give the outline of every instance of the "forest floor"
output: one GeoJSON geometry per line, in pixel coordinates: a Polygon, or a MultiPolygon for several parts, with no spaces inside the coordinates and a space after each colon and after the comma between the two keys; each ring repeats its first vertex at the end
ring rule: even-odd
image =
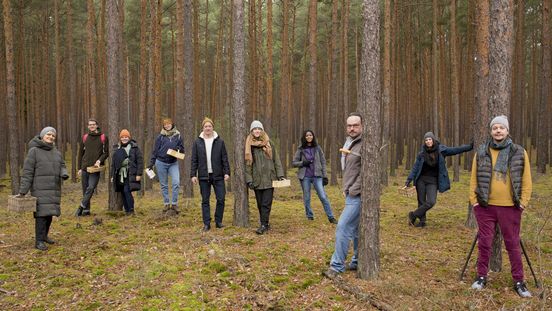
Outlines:
{"type": "MultiPolygon", "coordinates": [[[[202,233],[200,197],[181,202],[181,213],[176,217],[163,217],[158,185],[143,197],[136,196],[137,215],[130,217],[107,212],[106,183],[101,183],[97,195],[93,197],[92,210],[96,215],[78,220],[72,215],[81,197],[79,184],[65,183],[63,191],[62,216],[53,220],[50,236],[58,242],[44,252],[34,249],[34,222],[32,215],[8,212],[5,207],[9,190],[0,186],[0,310],[373,310],[370,304],[361,298],[369,296],[389,305],[396,310],[552,310],[552,262],[552,175],[535,176],[533,198],[523,217],[522,236],[537,276],[543,284],[544,290],[536,288],[527,264],[524,259],[526,281],[535,298],[521,299],[513,292],[508,257],[503,250],[503,272],[490,273],[488,286],[479,293],[469,289],[475,275],[475,250],[463,281],[459,281],[459,275],[476,232],[464,226],[467,213],[468,172],[462,172],[461,181],[452,184],[452,190],[438,196],[438,204],[428,213],[428,227],[416,228],[407,225],[406,214],[416,206],[416,198],[400,196],[397,189],[405,180],[405,172],[400,169],[382,194],[380,231],[381,245],[381,273],[376,281],[359,280],[354,272],[345,272],[337,282],[323,277],[320,273],[327,269],[334,245],[335,225],[328,223],[319,200],[313,192],[314,221],[306,220],[299,183],[292,178],[292,188],[276,189],[269,233],[258,237],[254,231],[259,221],[254,198],[250,196],[250,228],[232,227],[233,196],[227,195],[224,228],[202,233]],[[101,223],[96,225],[93,219],[101,219],[101,223]]],[[[337,186],[326,187],[335,215],[340,216],[344,201],[337,186]]]]}

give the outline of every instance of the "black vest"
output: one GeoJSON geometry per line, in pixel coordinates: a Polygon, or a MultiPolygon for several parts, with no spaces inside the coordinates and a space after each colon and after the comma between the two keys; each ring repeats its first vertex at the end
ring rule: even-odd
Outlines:
{"type": "MultiPolygon", "coordinates": [[[[492,160],[490,152],[487,148],[487,144],[483,144],[478,148],[477,155],[477,185],[476,192],[478,203],[483,206],[488,206],[490,184],[492,176],[492,160]]],[[[508,165],[510,178],[512,185],[512,197],[515,205],[519,207],[521,195],[522,179],[524,168],[524,149],[520,145],[512,144],[508,158],[508,165]]]]}

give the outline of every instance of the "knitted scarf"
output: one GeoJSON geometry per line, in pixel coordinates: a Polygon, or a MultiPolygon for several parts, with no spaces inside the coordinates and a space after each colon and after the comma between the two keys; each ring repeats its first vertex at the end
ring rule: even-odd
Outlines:
{"type": "Polygon", "coordinates": [[[166,137],[171,137],[175,135],[179,135],[180,133],[176,128],[174,125],[172,129],[168,131],[163,128],[161,131],[161,135],[168,136],[166,137]]]}
{"type": "Polygon", "coordinates": [[[497,180],[504,181],[505,183],[508,169],[508,158],[512,142],[511,138],[508,137],[500,143],[496,143],[492,138],[488,143],[488,147],[496,150],[500,150],[497,160],[492,171],[496,172],[497,180]]]}
{"type": "Polygon", "coordinates": [[[424,157],[424,162],[431,167],[435,167],[437,165],[438,159],[438,153],[436,152],[439,148],[439,144],[434,139],[434,143],[431,148],[426,146],[425,144],[423,145],[424,157]]]}
{"type": "Polygon", "coordinates": [[[245,144],[245,160],[247,165],[253,165],[252,147],[261,147],[268,158],[272,160],[272,149],[268,135],[263,131],[260,137],[256,139],[251,133],[247,136],[245,144]]]}

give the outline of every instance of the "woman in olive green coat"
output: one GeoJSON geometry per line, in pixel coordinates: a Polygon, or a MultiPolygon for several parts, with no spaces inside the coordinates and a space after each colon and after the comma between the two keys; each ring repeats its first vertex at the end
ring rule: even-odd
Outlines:
{"type": "Polygon", "coordinates": [[[271,181],[284,179],[284,174],[281,163],[276,151],[264,129],[263,125],[260,121],[256,120],[251,123],[250,132],[246,139],[245,146],[246,176],[246,181],[249,188],[254,190],[260,217],[260,226],[256,231],[257,234],[263,234],[270,229],[269,220],[273,198],[274,189],[271,181]]]}

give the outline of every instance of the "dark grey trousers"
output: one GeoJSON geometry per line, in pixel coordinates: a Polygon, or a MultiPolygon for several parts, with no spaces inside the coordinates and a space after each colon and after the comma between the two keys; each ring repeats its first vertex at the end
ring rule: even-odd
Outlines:
{"type": "Polygon", "coordinates": [[[420,176],[415,185],[416,187],[418,204],[418,208],[412,213],[419,218],[421,222],[426,222],[426,215],[427,211],[431,209],[436,203],[437,194],[438,188],[438,182],[436,177],[424,176],[420,176]]]}

